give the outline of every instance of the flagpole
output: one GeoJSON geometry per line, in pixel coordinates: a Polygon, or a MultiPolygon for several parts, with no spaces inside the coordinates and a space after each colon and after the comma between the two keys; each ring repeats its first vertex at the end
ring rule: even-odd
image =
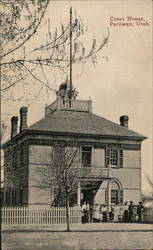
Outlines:
{"type": "Polygon", "coordinates": [[[70,99],[72,95],[72,6],[70,9],[70,99]]]}

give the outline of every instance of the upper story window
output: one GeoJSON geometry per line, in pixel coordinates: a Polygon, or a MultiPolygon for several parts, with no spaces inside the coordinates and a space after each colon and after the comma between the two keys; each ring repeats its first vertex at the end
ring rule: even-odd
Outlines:
{"type": "Polygon", "coordinates": [[[85,167],[90,167],[91,165],[91,159],[92,147],[82,147],[82,166],[85,167]]]}
{"type": "Polygon", "coordinates": [[[113,165],[111,166],[118,167],[123,167],[123,151],[122,149],[114,148],[107,148],[106,151],[106,166],[113,165]]]}

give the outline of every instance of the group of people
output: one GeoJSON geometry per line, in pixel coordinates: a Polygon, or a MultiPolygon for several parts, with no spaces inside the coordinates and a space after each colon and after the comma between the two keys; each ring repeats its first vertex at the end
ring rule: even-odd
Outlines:
{"type": "Polygon", "coordinates": [[[125,202],[124,207],[123,221],[126,222],[134,222],[136,219],[137,216],[137,221],[140,222],[142,222],[143,210],[144,207],[143,206],[142,202],[139,202],[139,205],[137,206],[134,205],[133,201],[130,201],[128,205],[128,202],[125,202]]]}
{"type": "Polygon", "coordinates": [[[82,223],[99,222],[104,222],[111,221],[116,222],[121,221],[126,223],[135,221],[142,222],[143,209],[143,205],[142,202],[139,202],[139,205],[134,205],[133,201],[127,202],[124,203],[124,206],[122,205],[117,204],[113,206],[111,206],[109,210],[105,204],[102,205],[98,204],[96,204],[93,206],[88,203],[90,202],[86,202],[84,201],[82,205],[82,223]]]}
{"type": "Polygon", "coordinates": [[[95,206],[94,207],[89,204],[88,202],[84,202],[82,206],[82,223],[97,222],[101,221],[106,222],[107,222],[108,218],[107,212],[107,207],[105,205],[101,205],[95,204],[95,206]]]}

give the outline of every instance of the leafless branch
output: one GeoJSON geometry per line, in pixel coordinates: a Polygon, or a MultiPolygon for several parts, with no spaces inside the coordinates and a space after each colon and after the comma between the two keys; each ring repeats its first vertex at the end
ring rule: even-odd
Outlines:
{"type": "Polygon", "coordinates": [[[45,14],[46,10],[48,6],[49,0],[47,0],[47,2],[44,10],[37,24],[31,34],[28,35],[26,39],[22,41],[19,45],[12,49],[8,52],[3,54],[3,55],[0,56],[0,60],[1,59],[14,52],[25,44],[36,32],[38,28],[38,27],[40,24],[45,14]]]}

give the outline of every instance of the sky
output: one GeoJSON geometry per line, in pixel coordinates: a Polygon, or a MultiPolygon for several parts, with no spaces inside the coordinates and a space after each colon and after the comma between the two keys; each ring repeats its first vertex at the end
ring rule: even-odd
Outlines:
{"type": "MultiPolygon", "coordinates": [[[[152,67],[152,1],[134,1],[123,1],[112,0],[108,1],[50,1],[45,17],[40,26],[36,35],[27,43],[25,47],[27,51],[42,43],[47,29],[46,24],[49,17],[52,31],[62,23],[66,24],[69,20],[69,8],[72,6],[74,14],[76,9],[77,15],[82,17],[83,22],[89,29],[82,39],[85,46],[89,48],[92,43],[93,36],[95,36],[98,45],[107,34],[109,29],[109,43],[97,54],[97,63],[95,67],[89,59],[83,64],[78,64],[73,66],[73,84],[79,92],[78,99],[87,99],[91,98],[93,102],[93,111],[94,113],[119,124],[119,116],[124,115],[129,115],[129,128],[148,137],[142,144],[142,189],[147,192],[149,190],[149,186],[145,177],[146,175],[153,176],[153,165],[152,152],[153,130],[152,126],[153,122],[153,104],[152,67]],[[143,23],[147,23],[150,25],[142,26],[144,25],[137,26],[135,21],[132,22],[133,26],[118,26],[110,25],[110,20],[125,20],[120,22],[126,22],[128,16],[135,18],[143,18],[143,23]]],[[[46,104],[48,105],[55,100],[55,93],[46,94],[45,90],[36,100],[30,100],[29,97],[36,93],[40,87],[40,83],[36,82],[36,80],[29,76],[23,82],[28,88],[28,94],[25,93],[21,101],[2,103],[2,116],[10,125],[10,119],[12,115],[18,115],[20,107],[29,104],[28,113],[28,126],[40,119],[44,116],[44,108],[46,104]]],[[[66,74],[62,73],[55,69],[47,68],[45,71],[50,86],[57,87],[66,79],[66,74]]],[[[23,96],[23,85],[20,83],[15,86],[13,90],[13,95],[18,97],[23,96]]],[[[38,70],[37,74],[43,79],[42,73],[38,70]]],[[[112,21],[117,24],[121,21],[112,21]]],[[[21,52],[18,51],[17,58],[21,52]]],[[[5,140],[9,137],[8,133],[5,140]]]]}

